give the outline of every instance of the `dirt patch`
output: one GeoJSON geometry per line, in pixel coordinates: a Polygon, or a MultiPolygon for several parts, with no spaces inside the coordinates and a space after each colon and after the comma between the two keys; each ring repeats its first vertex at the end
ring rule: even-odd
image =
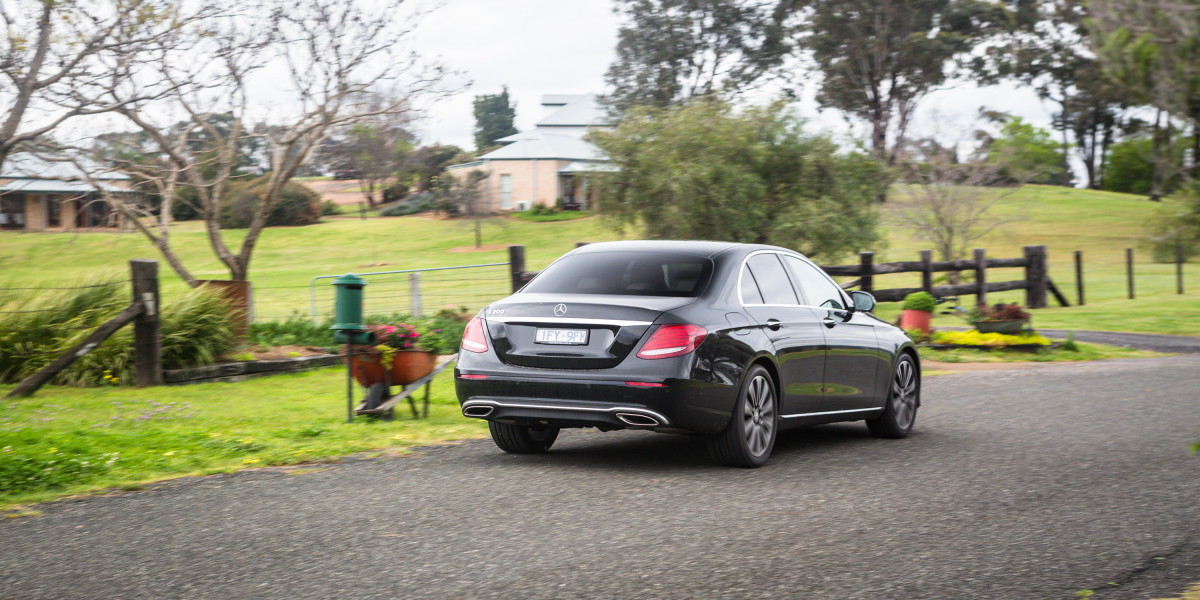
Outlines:
{"type": "Polygon", "coordinates": [[[484,245],[479,247],[471,246],[454,247],[447,250],[447,252],[456,253],[461,253],[480,252],[500,250],[508,247],[508,244],[491,244],[489,245],[484,245]]]}

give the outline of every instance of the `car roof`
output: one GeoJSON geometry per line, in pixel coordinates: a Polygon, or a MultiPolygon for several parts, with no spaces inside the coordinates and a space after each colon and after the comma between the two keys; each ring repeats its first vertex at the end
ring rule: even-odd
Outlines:
{"type": "Polygon", "coordinates": [[[732,242],[710,241],[652,240],[631,240],[589,244],[576,249],[572,252],[578,254],[601,252],[631,251],[669,252],[709,257],[732,250],[743,250],[747,252],[758,250],[787,250],[779,247],[757,244],[745,244],[732,242]]]}

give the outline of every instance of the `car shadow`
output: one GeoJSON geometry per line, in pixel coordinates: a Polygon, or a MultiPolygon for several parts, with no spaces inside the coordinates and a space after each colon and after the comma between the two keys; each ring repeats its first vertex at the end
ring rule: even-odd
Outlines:
{"type": "MultiPolygon", "coordinates": [[[[603,433],[592,430],[564,430],[551,451],[540,455],[509,455],[498,450],[478,457],[478,461],[484,464],[582,468],[600,470],[610,469],[626,471],[635,470],[650,472],[689,471],[708,468],[723,469],[709,459],[704,438],[698,435],[674,435],[640,431],[623,431],[603,433]]],[[[777,439],[769,465],[783,465],[809,455],[815,451],[823,453],[843,447],[867,444],[876,441],[861,423],[822,425],[781,432],[777,439]]]]}

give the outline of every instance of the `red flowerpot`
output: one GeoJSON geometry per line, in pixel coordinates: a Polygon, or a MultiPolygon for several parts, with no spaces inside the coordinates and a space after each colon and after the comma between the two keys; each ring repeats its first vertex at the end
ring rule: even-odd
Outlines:
{"type": "MultiPolygon", "coordinates": [[[[391,385],[406,385],[416,381],[432,372],[436,364],[437,355],[426,351],[396,350],[389,368],[391,385]]],[[[381,354],[375,351],[351,355],[350,366],[356,380],[365,388],[377,383],[385,383],[384,367],[381,362],[381,354]]]]}
{"type": "Polygon", "coordinates": [[[906,331],[913,329],[917,329],[925,334],[929,334],[931,330],[931,323],[932,313],[925,311],[905,309],[901,314],[900,327],[906,331]]]}

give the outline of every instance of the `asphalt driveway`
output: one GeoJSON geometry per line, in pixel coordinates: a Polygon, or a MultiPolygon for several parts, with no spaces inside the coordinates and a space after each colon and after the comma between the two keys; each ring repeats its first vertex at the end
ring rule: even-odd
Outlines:
{"type": "Polygon", "coordinates": [[[914,436],[900,441],[871,439],[861,424],[826,426],[783,435],[768,466],[750,471],[709,466],[698,438],[649,434],[566,431],[550,454],[534,457],[504,456],[485,439],[400,458],[352,461],[305,470],[265,469],[224,476],[178,480],[142,492],[61,502],[40,507],[44,516],[0,521],[0,598],[547,598],[1064,599],[1091,588],[1098,598],[1150,598],[1173,594],[1200,577],[1200,460],[1186,449],[1200,434],[1200,354],[1167,358],[1042,365],[1020,370],[965,373],[929,378],[914,436]]]}

